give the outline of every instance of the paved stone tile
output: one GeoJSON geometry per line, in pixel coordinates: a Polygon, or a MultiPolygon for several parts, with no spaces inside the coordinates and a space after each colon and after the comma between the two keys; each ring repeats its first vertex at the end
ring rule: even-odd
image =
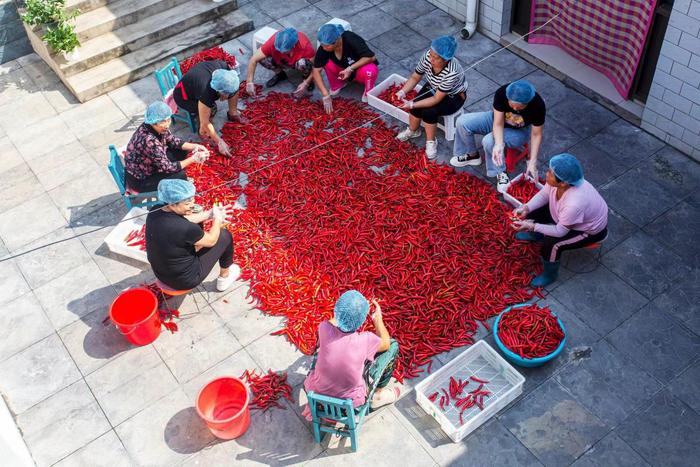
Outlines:
{"type": "MultiPolygon", "coordinates": [[[[366,0],[355,0],[351,2],[343,0],[321,0],[314,5],[332,17],[336,17],[347,20],[347,18],[361,11],[372,7],[372,4],[366,0]]],[[[351,24],[354,31],[354,25],[351,24]]],[[[320,28],[321,24],[317,26],[320,28]]]]}
{"type": "Polygon", "coordinates": [[[56,116],[56,112],[43,95],[39,93],[32,93],[14,102],[10,102],[0,105],[0,124],[9,136],[24,132],[26,127],[36,122],[52,117],[56,116]]]}
{"type": "MultiPolygon", "coordinates": [[[[292,27],[305,33],[313,46],[315,46],[318,29],[324,24],[333,18],[315,6],[310,5],[306,7],[280,18],[279,21],[284,27],[292,27]]],[[[355,30],[355,26],[353,23],[353,30],[355,30]]]]}
{"type": "Polygon", "coordinates": [[[600,150],[606,152],[625,165],[632,165],[641,161],[647,158],[664,147],[664,143],[660,140],[636,126],[629,123],[622,119],[618,119],[593,136],[590,140],[591,144],[600,150]]]}
{"type": "MultiPolygon", "coordinates": [[[[582,140],[580,136],[560,123],[553,119],[549,119],[545,122],[543,134],[543,140],[538,157],[541,168],[545,173],[548,168],[548,161],[553,156],[565,152],[582,140]],[[543,165],[546,161],[547,165],[543,165]]],[[[586,166],[584,166],[584,173],[586,173],[586,166]]]]}
{"type": "Polygon", "coordinates": [[[120,198],[116,185],[111,177],[102,166],[85,173],[82,177],[63,184],[49,191],[48,194],[60,210],[65,219],[72,223],[84,216],[111,203],[120,198]],[[92,182],[86,185],[84,180],[88,179],[92,182]]]}
{"type": "MultiPolygon", "coordinates": [[[[185,394],[193,400],[195,400],[199,392],[207,383],[216,378],[225,376],[240,377],[245,370],[262,372],[264,370],[258,366],[245,348],[241,348],[230,356],[209,369],[200,374],[182,386],[185,394]]],[[[265,374],[268,369],[264,369],[265,374]]]]}
{"type": "Polygon", "coordinates": [[[476,66],[477,71],[483,74],[499,84],[503,85],[524,77],[537,69],[532,65],[511,52],[507,50],[502,50],[476,66]]]}
{"type": "Polygon", "coordinates": [[[127,352],[122,356],[112,361],[89,375],[85,379],[112,426],[116,426],[177,388],[177,382],[152,346],[146,346],[147,350],[140,352],[127,352]]]}
{"type": "Polygon", "coordinates": [[[546,108],[550,108],[576,94],[576,91],[568,87],[563,83],[540,69],[535,70],[523,78],[532,84],[545,102],[546,108]]]}
{"type": "Polygon", "coordinates": [[[58,337],[54,334],[38,342],[0,363],[0,388],[14,414],[20,414],[57,391],[62,389],[79,379],[80,374],[58,337]]]}
{"type": "MultiPolygon", "coordinates": [[[[465,77],[468,84],[466,105],[480,100],[493,94],[497,89],[499,87],[497,83],[487,78],[472,68],[471,70],[465,72],[465,77]]],[[[413,64],[414,69],[417,64],[417,62],[413,64]]],[[[450,144],[450,149],[452,149],[452,141],[450,144]]]]}
{"type": "MultiPolygon", "coordinates": [[[[7,260],[0,263],[0,283],[2,283],[2,288],[0,288],[0,303],[10,302],[17,297],[30,291],[31,289],[24,277],[22,275],[17,265],[15,260],[7,260]]],[[[3,308],[8,307],[5,304],[3,308]]]]}
{"type": "MultiPolygon", "coordinates": [[[[263,11],[270,17],[276,20],[284,17],[296,11],[308,6],[310,4],[305,0],[287,0],[283,2],[276,0],[260,0],[255,2],[261,11],[263,11]]],[[[254,20],[254,23],[257,29],[259,23],[254,20]]]]}
{"type": "Polygon", "coordinates": [[[602,251],[605,253],[611,250],[638,230],[638,227],[618,213],[613,209],[609,207],[608,216],[608,236],[603,244],[602,251]]]}
{"type": "Polygon", "coordinates": [[[685,202],[681,202],[669,211],[645,227],[644,230],[659,242],[664,244],[684,259],[686,263],[696,268],[700,266],[700,245],[697,240],[700,229],[700,207],[694,206],[685,202]]]}
{"type": "Polygon", "coordinates": [[[547,108],[547,118],[553,118],[574,131],[583,137],[587,137],[592,136],[619,118],[616,115],[598,104],[580,94],[576,93],[569,96],[564,100],[553,106],[547,108]]]}
{"type": "Polygon", "coordinates": [[[114,124],[80,137],[79,140],[83,145],[91,154],[98,164],[106,167],[109,162],[109,154],[108,145],[113,144],[118,148],[126,145],[129,141],[134,132],[142,122],[142,118],[134,119],[124,119],[119,121],[114,124]]]}
{"type": "Polygon", "coordinates": [[[52,334],[54,330],[34,294],[30,292],[0,306],[0,361],[4,360],[9,357],[52,334]]]}
{"type": "Polygon", "coordinates": [[[5,211],[0,221],[0,236],[8,249],[13,251],[52,232],[65,225],[65,220],[46,194],[42,194],[5,211]],[[22,219],[22,227],[18,228],[18,219],[22,219]]]}
{"type": "MultiPolygon", "coordinates": [[[[458,35],[464,24],[443,10],[437,8],[427,13],[421,15],[410,21],[406,22],[406,25],[431,41],[439,36],[448,35],[458,35]]],[[[468,46],[468,43],[460,38],[457,46],[468,46]]]]}
{"type": "Polygon", "coordinates": [[[639,226],[645,225],[672,207],[678,202],[678,198],[656,182],[645,172],[633,170],[624,174],[601,188],[600,193],[605,199],[608,205],[639,226]]]}
{"type": "Polygon", "coordinates": [[[42,86],[42,94],[58,114],[79,107],[81,103],[62,82],[56,80],[53,84],[42,86]]]}
{"type": "Polygon", "coordinates": [[[73,235],[73,230],[61,228],[19,249],[19,253],[39,248],[35,251],[22,255],[15,260],[28,284],[34,289],[39,287],[90,260],[90,256],[78,239],[65,240],[73,235]],[[44,246],[56,241],[62,241],[54,245],[44,246]]]}
{"type": "Polygon", "coordinates": [[[6,136],[0,135],[0,152],[3,156],[3,164],[0,168],[0,174],[16,167],[24,162],[22,157],[10,139],[6,136]]]}
{"type": "Polygon", "coordinates": [[[28,161],[28,164],[46,190],[50,190],[62,184],[78,178],[84,180],[83,175],[92,170],[98,168],[97,164],[89,155],[84,147],[77,140],[67,145],[60,147],[55,151],[28,161]]]}
{"type": "Polygon", "coordinates": [[[109,314],[106,306],[84,316],[78,320],[60,330],[59,335],[68,351],[83,375],[88,375],[127,351],[131,353],[140,352],[148,352],[149,347],[135,347],[125,339],[110,320],[105,320],[109,314]]]}
{"type": "Polygon", "coordinates": [[[640,411],[633,415],[620,427],[616,431],[617,435],[626,442],[648,462],[653,465],[674,466],[687,466],[689,459],[697,458],[700,454],[700,445],[696,434],[700,431],[700,415],[690,409],[681,401],[671,395],[668,391],[664,390],[657,395],[645,410],[640,411]]]}
{"type": "Polygon", "coordinates": [[[86,466],[97,467],[130,467],[134,465],[128,454],[113,430],[111,430],[73,453],[55,465],[55,467],[82,467],[86,466]]]}
{"type": "Polygon", "coordinates": [[[700,351],[700,337],[683,328],[675,319],[651,303],[612,332],[606,339],[611,344],[635,361],[637,365],[661,381],[667,383],[675,377],[695,359],[700,351]]]}
{"type": "Polygon", "coordinates": [[[590,413],[567,393],[555,382],[555,381],[551,379],[499,417],[502,423],[545,465],[568,465],[604,436],[609,429],[602,421],[590,413]]]}
{"type": "Polygon", "coordinates": [[[242,43],[246,44],[249,49],[252,45],[252,39],[255,31],[265,26],[268,26],[278,30],[283,29],[283,26],[275,21],[269,14],[261,9],[257,2],[249,2],[239,7],[239,10],[248,16],[254,22],[254,30],[240,36],[238,38],[242,43]]]}
{"type": "Polygon", "coordinates": [[[601,335],[606,335],[648,302],[644,297],[605,268],[600,266],[590,274],[577,275],[552,291],[553,297],[575,313],[585,323],[601,335]]]}
{"type": "Polygon", "coordinates": [[[696,192],[700,184],[700,164],[690,159],[689,157],[670,146],[666,146],[640,165],[637,170],[648,174],[654,181],[665,189],[669,193],[678,197],[684,197],[692,192],[696,192]]]}
{"type": "Polygon", "coordinates": [[[110,426],[98,406],[84,381],[80,380],[33,407],[17,417],[17,423],[22,432],[26,443],[38,467],[51,465],[87,444],[110,430],[110,426]]]}
{"type": "Polygon", "coordinates": [[[20,68],[18,68],[8,73],[0,74],[0,89],[3,91],[0,94],[0,105],[4,105],[24,98],[38,91],[37,87],[26,72],[20,68]]]}
{"type": "Polygon", "coordinates": [[[294,346],[287,341],[284,337],[278,336],[265,335],[247,346],[246,348],[259,367],[266,371],[271,368],[274,371],[287,371],[290,385],[296,386],[302,383],[308,373],[310,367],[311,357],[304,355],[294,346]]]}
{"type": "MultiPolygon", "coordinates": [[[[625,172],[628,168],[607,153],[602,151],[592,144],[589,139],[580,142],[566,151],[575,156],[580,161],[584,171],[584,178],[597,187],[600,187],[625,172]]],[[[558,135],[552,134],[554,138],[558,135]]]]}
{"type": "MultiPolygon", "coordinates": [[[[491,94],[475,102],[469,100],[466,104],[465,112],[482,112],[489,111],[493,110],[493,99],[494,95],[491,94]]],[[[479,148],[481,144],[479,140],[479,148]]]]}
{"type": "Polygon", "coordinates": [[[563,369],[555,378],[576,400],[610,426],[616,426],[662,388],[661,384],[645,372],[639,369],[633,361],[603,340],[593,345],[592,350],[589,357],[580,359],[563,369]]]}
{"type": "Polygon", "coordinates": [[[214,441],[215,439],[204,423],[198,416],[194,407],[194,401],[178,389],[156,402],[115,428],[116,432],[128,452],[134,460],[136,465],[151,466],[169,466],[178,464],[214,441]]]}
{"type": "Polygon", "coordinates": [[[51,152],[72,142],[76,141],[76,137],[66,124],[57,118],[50,118],[33,124],[29,124],[20,132],[10,135],[10,138],[25,160],[30,160],[51,152]]]}
{"type": "Polygon", "coordinates": [[[612,250],[603,256],[603,264],[649,299],[665,291],[669,286],[689,272],[689,267],[685,264],[683,259],[654,240],[644,232],[637,232],[612,250]]]}
{"type": "Polygon", "coordinates": [[[118,108],[108,95],[103,95],[84,103],[78,107],[60,114],[60,118],[66,123],[76,136],[80,137],[94,132],[102,128],[112,125],[125,118],[125,114],[118,108]]]}
{"type": "Polygon", "coordinates": [[[374,50],[380,50],[392,59],[398,61],[420,50],[426,50],[431,43],[411,29],[404,25],[399,26],[376,37],[370,41],[370,47],[374,50]]]}
{"type": "Polygon", "coordinates": [[[685,326],[696,334],[700,336],[700,304],[697,299],[700,294],[700,269],[694,268],[690,273],[675,281],[668,290],[654,299],[653,304],[658,308],[672,315],[682,322],[685,326]]]}
{"type": "Polygon", "coordinates": [[[53,88],[60,83],[60,79],[58,77],[51,69],[35,52],[31,54],[20,58],[22,69],[27,73],[38,88],[44,90],[53,88]]]}
{"type": "Polygon", "coordinates": [[[694,410],[700,414],[700,360],[695,360],[697,361],[682,373],[669,384],[670,391],[694,410]]]}
{"type": "Polygon", "coordinates": [[[14,167],[0,173],[0,209],[4,212],[26,202],[28,200],[36,197],[44,193],[43,188],[34,174],[26,163],[20,163],[14,167]]]}
{"type": "Polygon", "coordinates": [[[97,309],[107,310],[116,295],[114,288],[107,281],[99,270],[94,262],[87,262],[77,267],[71,271],[43,285],[35,290],[37,297],[46,311],[49,318],[56,329],[60,329],[78,319],[97,309]]]}
{"type": "Polygon", "coordinates": [[[435,7],[427,1],[423,0],[388,0],[378,3],[378,7],[382,10],[390,14],[400,21],[406,23],[418,17],[426,14],[433,10],[435,7]]]}
{"type": "Polygon", "coordinates": [[[572,467],[597,467],[610,466],[614,465],[618,467],[638,467],[649,466],[649,464],[643,459],[626,443],[622,440],[614,433],[610,433],[590,449],[573,464],[572,467]]]}
{"type": "Polygon", "coordinates": [[[246,301],[245,296],[248,291],[248,287],[242,286],[229,293],[222,298],[212,303],[212,307],[215,311],[227,325],[230,331],[243,346],[246,346],[258,338],[273,331],[273,330],[282,326],[284,322],[284,318],[265,314],[246,301]]]}
{"type": "MultiPolygon", "coordinates": [[[[378,8],[365,9],[344,19],[345,19],[351,24],[352,30],[367,41],[372,39],[400,25],[400,22],[392,16],[378,8]]],[[[384,62],[380,60],[380,68],[384,66],[384,62]]]]}
{"type": "Polygon", "coordinates": [[[349,440],[345,439],[341,442],[335,437],[331,439],[327,436],[321,443],[327,449],[317,457],[305,465],[311,466],[332,465],[363,466],[368,465],[385,466],[396,465],[398,452],[406,460],[410,459],[410,465],[418,467],[435,465],[435,461],[430,456],[414,439],[399,421],[393,411],[384,409],[376,413],[361,426],[358,442],[358,452],[362,452],[362,457],[351,451],[349,440]],[[389,455],[388,447],[392,447],[390,452],[397,454],[389,455]]]}
{"type": "Polygon", "coordinates": [[[162,100],[162,95],[154,76],[150,75],[108,93],[108,95],[125,116],[129,117],[136,116],[141,117],[150,103],[157,101],[162,100]]]}

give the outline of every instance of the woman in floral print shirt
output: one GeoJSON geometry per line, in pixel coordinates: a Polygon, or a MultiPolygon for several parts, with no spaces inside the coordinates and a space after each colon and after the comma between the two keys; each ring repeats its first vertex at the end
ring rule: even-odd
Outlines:
{"type": "Polygon", "coordinates": [[[144,123],[139,126],[128,143],[125,153],[125,172],[126,184],[129,189],[139,192],[145,192],[156,191],[159,182],[164,179],[177,179],[188,180],[184,169],[192,163],[201,163],[205,161],[208,155],[207,149],[202,145],[186,142],[170,133],[169,128],[171,121],[172,110],[164,103],[159,101],[151,104],[146,111],[144,123]]]}

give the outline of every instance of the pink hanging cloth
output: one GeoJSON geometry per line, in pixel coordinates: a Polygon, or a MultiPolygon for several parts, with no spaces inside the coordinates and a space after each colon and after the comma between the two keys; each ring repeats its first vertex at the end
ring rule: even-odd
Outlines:
{"type": "Polygon", "coordinates": [[[559,16],[541,29],[528,36],[528,43],[554,45],[559,47],[580,61],[602,73],[610,80],[620,95],[627,99],[644,46],[653,15],[656,0],[533,0],[531,10],[530,31],[540,27],[559,12],[559,16]]]}

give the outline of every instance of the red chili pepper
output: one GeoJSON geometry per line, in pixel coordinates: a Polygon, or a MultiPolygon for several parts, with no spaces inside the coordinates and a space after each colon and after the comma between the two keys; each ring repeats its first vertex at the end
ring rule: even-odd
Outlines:
{"type": "Polygon", "coordinates": [[[508,189],[507,193],[522,203],[526,203],[536,195],[540,190],[534,182],[528,178],[523,176],[518,180],[510,185],[508,189]]]}
{"type": "Polygon", "coordinates": [[[559,347],[564,337],[563,332],[557,320],[548,307],[541,308],[535,304],[527,306],[513,308],[503,315],[499,322],[498,336],[505,347],[524,358],[533,358],[542,357],[550,354],[559,347]]]}
{"type": "MultiPolygon", "coordinates": [[[[403,105],[403,100],[397,97],[396,93],[402,89],[403,85],[398,84],[394,84],[389,87],[379,94],[378,98],[396,107],[403,105]]],[[[406,95],[405,100],[412,100],[419,94],[414,90],[410,90],[406,95]]]]}
{"type": "Polygon", "coordinates": [[[286,408],[277,401],[283,397],[293,402],[292,393],[292,388],[287,382],[287,376],[286,372],[282,372],[278,373],[271,370],[265,375],[259,375],[254,369],[253,371],[245,370],[239,379],[247,381],[253,396],[251,406],[265,411],[271,407],[286,408]]]}
{"type": "Polygon", "coordinates": [[[204,61],[221,60],[226,61],[230,68],[234,68],[237,62],[235,56],[230,54],[220,47],[213,47],[196,53],[187,59],[180,63],[180,68],[183,75],[187,73],[194,65],[204,61]]]}

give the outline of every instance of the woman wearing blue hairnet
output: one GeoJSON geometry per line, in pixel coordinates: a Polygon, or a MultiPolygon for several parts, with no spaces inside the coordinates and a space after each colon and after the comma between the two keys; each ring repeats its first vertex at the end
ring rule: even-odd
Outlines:
{"type": "Polygon", "coordinates": [[[542,273],[534,278],[530,284],[534,287],[543,287],[555,281],[558,276],[560,258],[562,251],[580,248],[603,241],[607,236],[608,210],[606,202],[592,185],[584,179],[582,166],[572,154],[564,153],[551,158],[546,176],[546,185],[529,201],[513,211],[518,220],[512,225],[519,231],[516,235],[517,240],[542,242],[541,253],[544,268],[542,273]]]}
{"type": "Polygon", "coordinates": [[[256,51],[249,61],[247,70],[246,91],[249,95],[255,95],[254,75],[258,63],[265,68],[274,71],[275,75],[266,82],[266,87],[271,87],[288,78],[285,69],[294,69],[301,73],[303,79],[295,94],[299,94],[312,91],[313,87],[311,72],[313,64],[314,50],[309,40],[305,34],[293,28],[287,28],[274,34],[256,51]]]}
{"type": "MultiPolygon", "coordinates": [[[[335,24],[325,24],[319,30],[317,36],[320,45],[316,52],[312,73],[313,79],[323,97],[324,110],[329,114],[333,110],[332,97],[336,95],[351,81],[359,82],[365,87],[362,98],[363,102],[367,102],[366,92],[373,88],[378,75],[378,62],[373,51],[368,46],[363,38],[351,31],[345,31],[342,26],[335,24]],[[324,69],[331,89],[327,90],[320,73],[320,69],[324,69]]],[[[297,93],[301,90],[297,89],[297,93]]]]}
{"type": "Polygon", "coordinates": [[[546,110],[544,101],[531,84],[524,80],[519,80],[500,87],[494,95],[492,111],[471,113],[463,115],[456,121],[456,133],[451,164],[456,167],[463,167],[467,165],[477,166],[481,164],[481,157],[476,146],[475,135],[485,135],[482,141],[488,176],[497,178],[497,191],[504,193],[509,182],[505,164],[505,148],[521,148],[529,141],[529,159],[527,165],[526,174],[533,179],[537,178],[537,160],[542,141],[546,110]]]}
{"type": "Polygon", "coordinates": [[[127,187],[132,191],[141,192],[151,192],[156,190],[159,182],[164,179],[187,179],[184,169],[194,163],[202,163],[207,159],[209,152],[204,146],[184,141],[169,132],[172,112],[169,106],[162,101],[158,101],[149,105],[145,113],[144,123],[139,126],[131,138],[125,150],[125,179],[127,187]]]}
{"type": "Polygon", "coordinates": [[[217,100],[228,100],[227,120],[243,123],[241,115],[237,108],[239,84],[239,76],[235,70],[229,70],[228,64],[222,60],[212,60],[198,63],[189,70],[177,84],[173,93],[173,97],[178,107],[183,108],[199,121],[199,133],[202,138],[208,138],[214,141],[222,154],[230,156],[230,150],[227,144],[218,134],[211,120],[216,112],[217,100]]]}
{"type": "Polygon", "coordinates": [[[230,232],[223,227],[232,213],[232,205],[216,206],[209,210],[199,213],[193,213],[195,188],[191,182],[177,179],[161,181],[158,186],[158,199],[163,205],[156,205],[146,217],[146,246],[147,258],[157,279],[170,289],[181,291],[191,290],[203,282],[218,262],[220,270],[216,283],[217,290],[224,291],[231,287],[240,273],[240,268],[233,263],[233,241],[230,232]],[[212,221],[211,227],[206,231],[199,225],[208,219],[212,221]]]}
{"type": "Polygon", "coordinates": [[[467,85],[462,67],[454,57],[457,46],[456,40],[450,36],[441,36],[432,41],[431,47],[423,56],[411,76],[397,94],[398,98],[405,99],[406,93],[414,89],[424,76],[427,82],[413,101],[405,101],[403,108],[409,110],[409,126],[397,135],[398,140],[404,141],[421,136],[420,125],[423,121],[426,132],[426,142],[425,153],[428,159],[433,159],[437,157],[437,141],[436,136],[438,119],[442,116],[450,115],[458,111],[465,104],[467,85]]]}
{"type": "MultiPolygon", "coordinates": [[[[371,301],[375,310],[372,316],[375,332],[358,332],[366,319],[370,305],[366,298],[357,290],[350,290],[341,295],[334,307],[334,319],[320,323],[318,332],[317,353],[312,364],[312,369],[304,383],[305,390],[340,399],[352,399],[354,407],[359,407],[366,402],[369,383],[363,376],[366,363],[371,362],[367,376],[378,383],[371,403],[372,409],[397,401],[400,391],[399,387],[388,388],[394,369],[399,349],[398,343],[391,338],[384,324],[380,306],[376,300],[371,301]]],[[[308,417],[308,407],[303,414],[308,417]]]]}

